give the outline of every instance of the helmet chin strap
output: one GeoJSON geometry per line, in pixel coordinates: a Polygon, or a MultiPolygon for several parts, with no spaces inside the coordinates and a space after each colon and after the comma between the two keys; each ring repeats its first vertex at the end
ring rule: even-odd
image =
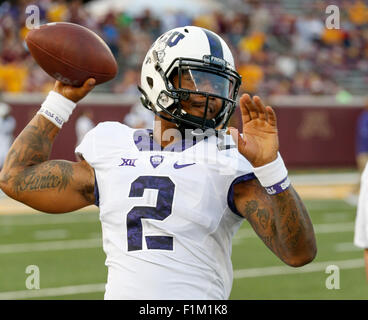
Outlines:
{"type": "MultiPolygon", "coordinates": [[[[200,136],[206,134],[204,133],[208,134],[208,132],[200,130],[200,128],[203,124],[203,118],[192,115],[183,110],[179,103],[178,102],[179,106],[176,106],[176,110],[172,113],[176,113],[181,115],[181,119],[192,122],[192,123],[197,124],[198,124],[198,127],[184,122],[177,123],[177,127],[180,132],[184,135],[186,130],[192,130],[191,133],[194,136],[200,136]]],[[[204,123],[206,127],[211,129],[215,129],[215,120],[213,119],[206,119],[204,123]]]]}
{"type": "MultiPolygon", "coordinates": [[[[202,126],[203,122],[203,118],[201,117],[199,117],[186,113],[182,115],[182,119],[190,121],[202,126]]],[[[206,119],[204,123],[205,126],[209,128],[215,129],[215,121],[212,119],[206,119]]],[[[193,128],[190,128],[191,129],[196,129],[198,128],[193,126],[193,128]]],[[[189,129],[189,126],[188,124],[187,128],[189,129]]]]}

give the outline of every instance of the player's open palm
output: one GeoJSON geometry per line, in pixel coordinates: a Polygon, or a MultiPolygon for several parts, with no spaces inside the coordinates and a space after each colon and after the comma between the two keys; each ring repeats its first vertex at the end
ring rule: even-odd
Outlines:
{"type": "Polygon", "coordinates": [[[239,152],[250,161],[250,162],[255,168],[266,164],[276,159],[279,146],[277,125],[275,111],[269,106],[265,107],[262,101],[258,96],[254,96],[253,99],[247,94],[243,94],[240,100],[240,106],[242,118],[243,136],[241,136],[236,128],[230,128],[230,132],[235,142],[237,143],[239,152]]]}

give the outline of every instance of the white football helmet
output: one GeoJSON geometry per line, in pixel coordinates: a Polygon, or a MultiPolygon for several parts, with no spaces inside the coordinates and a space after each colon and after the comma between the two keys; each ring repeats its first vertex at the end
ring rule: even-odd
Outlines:
{"type": "Polygon", "coordinates": [[[187,26],[170,30],[159,37],[148,51],[142,66],[140,90],[142,94],[141,100],[144,106],[163,119],[176,123],[179,128],[203,129],[225,128],[227,123],[236,107],[236,99],[241,81],[241,76],[236,72],[232,54],[225,41],[216,34],[203,28],[192,26],[187,26]],[[187,100],[192,94],[206,97],[206,103],[203,117],[198,117],[188,114],[183,110],[180,102],[187,100]],[[207,113],[209,98],[215,98],[222,99],[222,107],[214,119],[207,119],[207,113]],[[181,77],[184,71],[189,74],[196,90],[192,90],[181,87],[181,77]],[[179,88],[175,88],[171,80],[174,74],[178,75],[179,88]],[[212,89],[208,90],[208,85],[201,85],[205,81],[210,81],[212,89]]]}

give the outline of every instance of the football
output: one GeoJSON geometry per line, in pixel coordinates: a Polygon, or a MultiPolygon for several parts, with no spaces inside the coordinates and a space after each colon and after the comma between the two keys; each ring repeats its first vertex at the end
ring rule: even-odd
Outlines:
{"type": "Polygon", "coordinates": [[[28,48],[31,54],[39,66],[52,77],[66,84],[74,86],[81,86],[85,80],[91,77],[96,79],[96,85],[106,82],[114,78],[118,69],[116,61],[111,51],[107,45],[97,34],[85,27],[71,23],[57,22],[45,24],[36,29],[32,29],[27,35],[25,40],[28,48]]]}

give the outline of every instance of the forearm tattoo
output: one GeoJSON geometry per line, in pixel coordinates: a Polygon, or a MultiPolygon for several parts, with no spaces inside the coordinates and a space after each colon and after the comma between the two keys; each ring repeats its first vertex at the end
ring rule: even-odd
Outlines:
{"type": "Polygon", "coordinates": [[[286,253],[297,252],[304,249],[308,246],[314,246],[314,231],[307,211],[295,190],[291,186],[285,191],[274,196],[269,196],[264,192],[262,188],[256,188],[256,194],[254,199],[260,199],[247,201],[244,207],[243,214],[252,226],[255,231],[265,244],[278,256],[283,259],[286,253]]]}
{"type": "Polygon", "coordinates": [[[49,158],[53,142],[58,132],[58,128],[56,127],[49,121],[40,116],[38,116],[32,120],[30,124],[27,125],[15,141],[8,155],[5,165],[11,167],[26,166],[30,166],[44,162],[49,158]]]}

